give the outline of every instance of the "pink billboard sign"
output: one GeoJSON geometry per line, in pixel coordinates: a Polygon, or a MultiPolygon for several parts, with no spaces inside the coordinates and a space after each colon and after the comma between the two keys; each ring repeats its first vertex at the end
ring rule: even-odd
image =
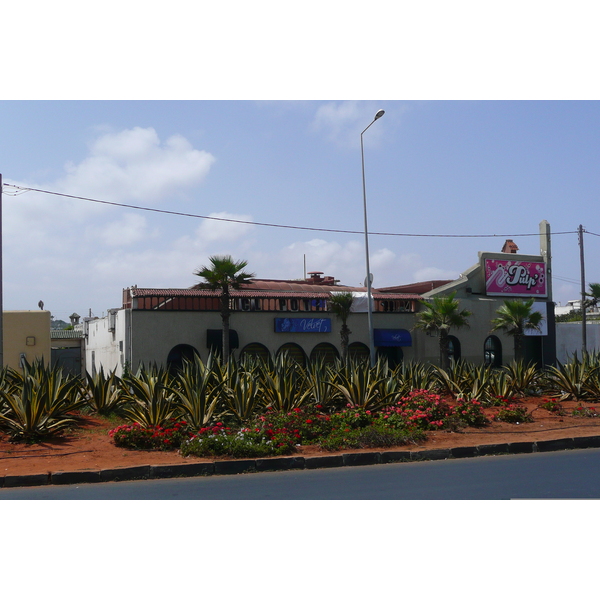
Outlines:
{"type": "Polygon", "coordinates": [[[499,260],[485,259],[485,268],[486,291],[487,295],[508,296],[547,297],[546,262],[535,262],[512,260],[499,260]]]}

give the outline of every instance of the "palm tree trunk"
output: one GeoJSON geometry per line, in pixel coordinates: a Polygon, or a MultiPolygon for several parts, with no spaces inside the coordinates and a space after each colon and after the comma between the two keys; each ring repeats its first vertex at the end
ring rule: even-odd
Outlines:
{"type": "Polygon", "coordinates": [[[229,339],[230,341],[230,313],[229,290],[227,286],[225,286],[222,291],[221,300],[222,333],[222,358],[223,364],[227,364],[229,360],[230,350],[229,339]]]}
{"type": "Polygon", "coordinates": [[[448,370],[450,366],[449,355],[449,345],[448,334],[444,329],[440,329],[439,334],[440,358],[440,365],[444,370],[448,370]]]}
{"type": "Polygon", "coordinates": [[[518,362],[522,360],[523,356],[523,335],[518,334],[514,336],[514,349],[515,361],[518,362]]]}
{"type": "Polygon", "coordinates": [[[348,354],[349,337],[350,331],[345,322],[344,322],[340,331],[342,356],[341,357],[343,362],[347,362],[346,361],[348,354]]]}

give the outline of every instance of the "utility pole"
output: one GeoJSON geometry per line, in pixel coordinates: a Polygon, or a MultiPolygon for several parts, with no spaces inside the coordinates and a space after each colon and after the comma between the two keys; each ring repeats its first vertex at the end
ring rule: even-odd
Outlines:
{"type": "Polygon", "coordinates": [[[585,272],[584,249],[584,245],[583,236],[584,230],[581,224],[578,229],[578,233],[580,250],[581,285],[581,300],[582,322],[582,360],[587,353],[587,327],[586,318],[585,295],[585,272]]]}

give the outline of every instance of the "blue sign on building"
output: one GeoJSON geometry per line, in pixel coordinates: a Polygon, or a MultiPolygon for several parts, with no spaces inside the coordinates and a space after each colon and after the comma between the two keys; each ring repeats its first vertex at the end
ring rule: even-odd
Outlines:
{"type": "Polygon", "coordinates": [[[275,318],[275,333],[327,333],[331,332],[331,318],[275,318]]]}
{"type": "Polygon", "coordinates": [[[404,347],[412,345],[412,339],[409,331],[402,329],[374,329],[374,345],[378,347],[404,347]]]}

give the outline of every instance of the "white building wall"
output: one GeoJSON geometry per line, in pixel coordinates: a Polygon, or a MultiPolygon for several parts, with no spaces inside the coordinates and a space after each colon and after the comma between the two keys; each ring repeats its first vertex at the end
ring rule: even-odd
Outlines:
{"type": "Polygon", "coordinates": [[[130,355],[129,332],[129,317],[127,309],[111,309],[106,317],[87,321],[84,325],[86,336],[85,363],[87,372],[93,374],[103,368],[105,373],[115,370],[117,375],[121,376],[130,355]]]}
{"type": "MultiPolygon", "coordinates": [[[[582,355],[582,340],[583,334],[581,322],[568,322],[566,323],[556,323],[556,343],[557,359],[560,363],[564,364],[570,361],[576,353],[580,359],[582,355]]],[[[586,343],[587,353],[600,352],[600,322],[586,322],[586,343]]]]}

